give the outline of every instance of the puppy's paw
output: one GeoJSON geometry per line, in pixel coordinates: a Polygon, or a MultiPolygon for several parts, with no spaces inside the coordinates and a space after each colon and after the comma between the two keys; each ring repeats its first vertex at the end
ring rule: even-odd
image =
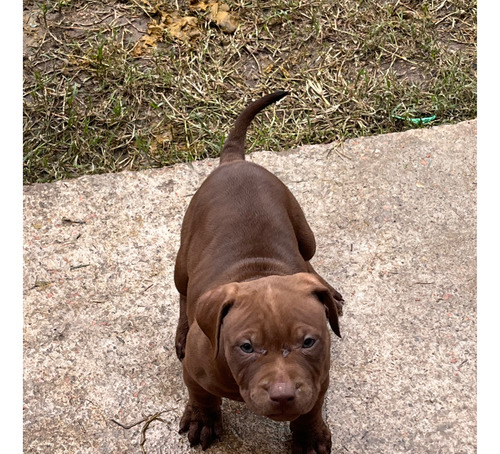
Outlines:
{"type": "Polygon", "coordinates": [[[216,408],[202,408],[189,404],[186,407],[180,423],[180,428],[179,433],[188,432],[188,439],[192,447],[200,443],[204,451],[216,440],[220,440],[222,435],[222,419],[220,407],[216,408]]]}
{"type": "Polygon", "coordinates": [[[312,428],[306,429],[292,425],[291,423],[292,435],[292,454],[327,454],[331,453],[331,432],[323,421],[319,425],[312,428]]]}

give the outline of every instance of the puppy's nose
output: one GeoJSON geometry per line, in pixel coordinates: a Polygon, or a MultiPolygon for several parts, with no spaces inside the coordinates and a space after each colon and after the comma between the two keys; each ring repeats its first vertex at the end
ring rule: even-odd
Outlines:
{"type": "Polygon", "coordinates": [[[280,383],[275,383],[271,385],[268,391],[269,397],[272,401],[282,404],[291,403],[295,398],[295,388],[292,383],[278,382],[280,383]]]}

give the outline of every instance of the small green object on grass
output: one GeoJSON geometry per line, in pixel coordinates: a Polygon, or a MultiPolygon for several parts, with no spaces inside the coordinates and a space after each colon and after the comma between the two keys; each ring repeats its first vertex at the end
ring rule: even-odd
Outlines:
{"type": "Polygon", "coordinates": [[[436,119],[436,115],[432,115],[427,117],[414,118],[398,116],[399,115],[393,115],[393,119],[394,118],[401,120],[405,120],[410,122],[416,125],[424,125],[429,123],[436,119]]]}

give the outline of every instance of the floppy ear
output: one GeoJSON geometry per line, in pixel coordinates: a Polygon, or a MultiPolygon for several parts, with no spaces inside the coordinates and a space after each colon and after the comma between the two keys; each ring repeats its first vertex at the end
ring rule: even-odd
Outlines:
{"type": "Polygon", "coordinates": [[[339,323],[339,315],[343,315],[340,311],[342,306],[343,301],[339,301],[334,297],[342,298],[340,294],[333,289],[322,277],[315,273],[301,273],[303,279],[305,279],[309,286],[312,292],[319,300],[323,304],[325,308],[326,315],[329,321],[330,326],[333,332],[339,337],[341,337],[339,323]]]}
{"type": "Polygon", "coordinates": [[[317,288],[314,292],[320,301],[324,304],[327,318],[328,318],[330,326],[332,330],[337,336],[341,338],[339,323],[339,315],[337,309],[337,304],[333,297],[333,296],[329,289],[325,287],[321,288],[317,288]]]}
{"type": "Polygon", "coordinates": [[[205,292],[198,300],[195,318],[202,331],[210,339],[214,354],[213,359],[217,357],[219,349],[219,344],[220,332],[223,319],[231,307],[234,303],[238,288],[236,283],[219,286],[212,290],[205,292]]]}

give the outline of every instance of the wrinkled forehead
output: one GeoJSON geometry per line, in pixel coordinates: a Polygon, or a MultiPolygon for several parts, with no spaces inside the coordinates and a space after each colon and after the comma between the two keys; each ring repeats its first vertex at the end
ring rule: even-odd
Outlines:
{"type": "Polygon", "coordinates": [[[273,336],[282,339],[296,338],[297,332],[314,330],[321,334],[325,331],[327,322],[324,305],[313,294],[272,280],[268,280],[254,285],[250,282],[243,284],[233,307],[229,312],[224,323],[231,330],[233,335],[244,332],[262,336],[273,336]]]}

